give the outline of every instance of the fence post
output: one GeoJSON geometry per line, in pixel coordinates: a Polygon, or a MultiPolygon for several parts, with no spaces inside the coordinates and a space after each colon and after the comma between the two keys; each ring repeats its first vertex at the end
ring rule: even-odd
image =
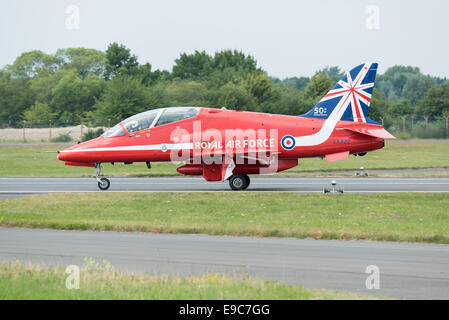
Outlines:
{"type": "Polygon", "coordinates": [[[80,119],[80,132],[81,136],[80,139],[82,139],[83,135],[83,122],[81,117],[80,119]]]}
{"type": "Polygon", "coordinates": [[[402,117],[402,130],[404,134],[406,133],[406,129],[405,124],[406,116],[402,116],[401,119],[402,117]]]}
{"type": "Polygon", "coordinates": [[[25,126],[26,122],[27,121],[23,120],[23,141],[26,142],[25,130],[25,126]]]}
{"type": "Polygon", "coordinates": [[[449,116],[445,116],[446,133],[446,139],[448,139],[449,137],[449,125],[448,127],[449,121],[449,116]]]}
{"type": "Polygon", "coordinates": [[[382,116],[381,120],[382,124],[382,127],[384,127],[384,118],[382,116]]]}
{"type": "Polygon", "coordinates": [[[51,142],[52,138],[52,120],[49,120],[49,142],[51,142]]]}
{"type": "Polygon", "coordinates": [[[428,122],[429,116],[424,116],[425,121],[426,135],[428,132],[428,122]]]}

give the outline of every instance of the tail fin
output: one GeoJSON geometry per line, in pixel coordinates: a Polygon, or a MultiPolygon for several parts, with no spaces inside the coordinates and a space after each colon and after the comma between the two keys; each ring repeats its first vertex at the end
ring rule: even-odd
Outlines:
{"type": "Polygon", "coordinates": [[[377,123],[368,118],[368,113],[378,65],[377,63],[366,63],[358,66],[346,73],[343,77],[319,102],[312,110],[301,116],[308,117],[325,119],[330,118],[337,121],[341,120],[368,123],[377,123]]]}

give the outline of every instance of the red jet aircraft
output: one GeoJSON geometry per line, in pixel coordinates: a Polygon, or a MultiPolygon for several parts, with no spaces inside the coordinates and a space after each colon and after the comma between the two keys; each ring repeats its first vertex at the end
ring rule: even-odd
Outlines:
{"type": "Polygon", "coordinates": [[[378,63],[366,63],[352,69],[326,94],[312,110],[301,116],[278,115],[210,108],[188,107],[173,107],[150,110],[133,116],[121,122],[97,138],[74,146],[59,153],[58,158],[68,165],[95,167],[98,185],[101,190],[107,190],[111,184],[108,179],[100,176],[102,163],[125,162],[123,163],[146,162],[151,169],[151,162],[172,161],[180,161],[185,163],[176,170],[184,175],[201,175],[208,181],[220,181],[229,180],[230,187],[234,190],[245,190],[250,184],[249,174],[259,174],[279,172],[296,166],[299,158],[324,157],[330,162],[347,158],[350,154],[362,156],[367,152],[384,147],[384,139],[395,139],[380,124],[368,118],[368,114],[378,63]]]}

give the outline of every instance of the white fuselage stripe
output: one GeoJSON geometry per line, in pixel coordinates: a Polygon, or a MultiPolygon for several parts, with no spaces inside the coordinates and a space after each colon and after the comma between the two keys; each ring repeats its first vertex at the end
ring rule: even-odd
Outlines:
{"type": "Polygon", "coordinates": [[[350,100],[348,96],[351,92],[347,92],[341,99],[330,115],[326,120],[320,130],[320,131],[315,134],[306,136],[295,137],[295,147],[302,146],[313,146],[318,145],[324,142],[329,138],[335,127],[337,123],[343,115],[348,105],[350,100]]]}
{"type": "Polygon", "coordinates": [[[68,150],[61,151],[61,153],[68,152],[82,152],[105,151],[143,151],[158,150],[162,150],[162,146],[166,146],[166,150],[174,150],[189,149],[193,149],[193,143],[181,143],[177,144],[165,144],[143,145],[139,145],[127,146],[115,147],[93,148],[80,149],[68,150]]]}

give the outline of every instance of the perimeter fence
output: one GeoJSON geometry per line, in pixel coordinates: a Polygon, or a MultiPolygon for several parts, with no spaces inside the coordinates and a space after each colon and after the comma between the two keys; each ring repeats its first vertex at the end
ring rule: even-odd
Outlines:
{"type": "MultiPolygon", "coordinates": [[[[67,142],[84,140],[97,136],[115,124],[111,119],[77,119],[75,120],[49,120],[45,121],[39,120],[28,121],[24,120],[0,120],[0,141],[4,141],[19,142],[23,141],[48,142],[67,142]]],[[[403,139],[449,139],[449,117],[435,117],[415,115],[405,115],[403,116],[389,116],[373,119],[380,123],[391,133],[398,138],[403,139]]]]}

